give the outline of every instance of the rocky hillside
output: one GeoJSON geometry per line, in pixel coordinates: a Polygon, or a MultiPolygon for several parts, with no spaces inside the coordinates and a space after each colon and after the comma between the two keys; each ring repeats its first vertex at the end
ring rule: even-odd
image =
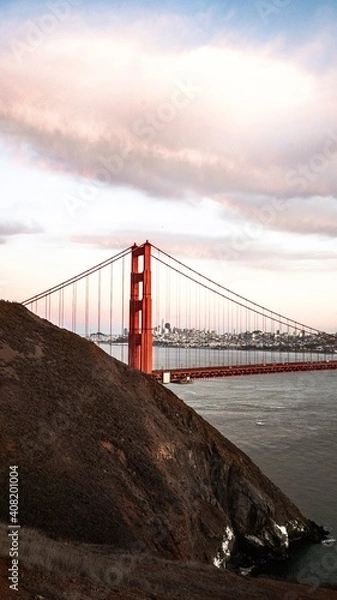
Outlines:
{"type": "MultiPolygon", "coordinates": [[[[92,544],[107,544],[111,551],[153,554],[164,559],[202,562],[207,564],[248,566],[262,558],[284,555],[294,541],[318,541],[322,536],[321,529],[303,516],[284,494],[264,476],[249,458],[167,389],[110,357],[94,344],[36,317],[21,305],[0,301],[0,435],[1,490],[8,488],[8,464],[18,464],[20,476],[20,525],[37,529],[54,538],[92,544]]],[[[8,497],[1,493],[0,520],[8,523],[8,497]]]]}

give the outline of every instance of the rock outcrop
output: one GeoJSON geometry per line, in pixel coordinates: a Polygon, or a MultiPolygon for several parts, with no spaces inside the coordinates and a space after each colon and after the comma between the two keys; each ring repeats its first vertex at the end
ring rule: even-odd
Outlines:
{"type": "MultiPolygon", "coordinates": [[[[0,314],[1,488],[8,488],[8,465],[19,465],[20,489],[19,523],[23,526],[37,528],[52,537],[106,545],[119,551],[153,553],[168,559],[195,560],[219,566],[249,566],[258,560],[284,556],[295,541],[319,541],[323,535],[321,528],[303,516],[291,502],[252,462],[248,457],[166,388],[110,357],[94,344],[36,317],[21,305],[0,301],[0,314]]],[[[0,520],[8,522],[8,498],[2,493],[0,503],[0,520]]]]}

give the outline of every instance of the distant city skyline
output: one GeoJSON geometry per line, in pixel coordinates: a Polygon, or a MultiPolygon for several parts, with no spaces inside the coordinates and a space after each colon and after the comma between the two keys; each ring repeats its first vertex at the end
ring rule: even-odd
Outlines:
{"type": "Polygon", "coordinates": [[[2,190],[0,198],[0,297],[11,300],[23,300],[103,260],[135,242],[142,244],[146,239],[241,295],[318,329],[337,331],[337,232],[336,163],[337,159],[336,44],[337,6],[334,1],[303,0],[239,2],[145,2],[112,3],[83,0],[57,0],[30,2],[22,0],[1,3],[0,71],[2,83],[0,95],[0,161],[2,190]]]}

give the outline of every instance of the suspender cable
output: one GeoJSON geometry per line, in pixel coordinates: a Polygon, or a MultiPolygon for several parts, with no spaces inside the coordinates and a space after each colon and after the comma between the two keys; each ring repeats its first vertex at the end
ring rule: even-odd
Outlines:
{"type": "Polygon", "coordinates": [[[73,285],[72,290],[73,294],[72,295],[72,332],[76,332],[76,328],[77,308],[77,283],[76,281],[73,285]]]}
{"type": "Polygon", "coordinates": [[[98,272],[98,289],[97,308],[97,330],[100,334],[101,330],[101,275],[102,273],[101,268],[98,272]]]}
{"type": "MultiPolygon", "coordinates": [[[[121,334],[123,338],[124,337],[125,329],[125,258],[123,255],[122,262],[122,330],[121,334]]],[[[122,346],[121,360],[125,363],[125,350],[124,343],[123,341],[122,346]]]]}
{"type": "MultiPolygon", "coordinates": [[[[163,314],[163,323],[162,323],[164,331],[164,338],[166,338],[166,323],[170,321],[169,314],[169,309],[170,287],[170,270],[168,267],[166,270],[165,294],[165,300],[163,308],[164,309],[163,314]]],[[[169,368],[170,354],[170,349],[166,340],[165,357],[165,361],[168,369],[169,368]]]]}
{"type": "Polygon", "coordinates": [[[63,287],[60,291],[61,297],[61,320],[60,324],[62,328],[64,325],[64,291],[63,287]]]}
{"type": "Polygon", "coordinates": [[[113,326],[113,272],[114,266],[112,262],[110,266],[110,271],[109,300],[109,330],[110,348],[110,350],[112,346],[113,326]]]}
{"type": "Polygon", "coordinates": [[[62,292],[63,291],[59,290],[58,299],[58,325],[60,328],[61,324],[61,304],[62,292]]]}
{"type": "Polygon", "coordinates": [[[89,277],[86,277],[85,282],[85,337],[88,338],[90,334],[89,329],[89,277]]]}

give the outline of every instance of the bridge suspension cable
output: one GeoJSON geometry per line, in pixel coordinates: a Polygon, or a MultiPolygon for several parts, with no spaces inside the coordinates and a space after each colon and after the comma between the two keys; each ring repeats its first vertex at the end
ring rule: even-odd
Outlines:
{"type": "Polygon", "coordinates": [[[251,311],[264,316],[266,312],[277,322],[288,326],[292,323],[297,329],[301,327],[304,330],[316,333],[324,333],[323,331],[295,320],[272,310],[249,299],[233,291],[221,284],[204,275],[173,257],[164,251],[153,245],[152,247],[171,261],[178,265],[181,269],[168,264],[162,259],[154,255],[155,260],[175,271],[184,277],[192,281],[214,293],[251,311]],[[215,286],[220,289],[226,292],[226,295],[212,288],[211,285],[215,286]],[[193,275],[187,275],[182,269],[189,271],[193,275]],[[202,281],[196,279],[200,277],[202,281]],[[229,293],[233,298],[228,295],[229,293]]]}

